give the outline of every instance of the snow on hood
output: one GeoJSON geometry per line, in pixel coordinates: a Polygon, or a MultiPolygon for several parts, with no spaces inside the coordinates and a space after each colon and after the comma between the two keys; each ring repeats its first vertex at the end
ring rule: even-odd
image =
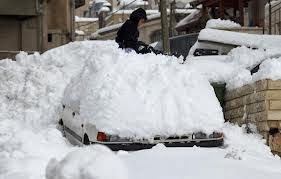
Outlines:
{"type": "Polygon", "coordinates": [[[84,120],[94,124],[100,131],[124,137],[143,138],[148,138],[158,135],[165,135],[165,136],[186,134],[191,132],[202,131],[209,133],[218,130],[222,127],[224,121],[221,107],[209,82],[196,71],[191,68],[186,68],[177,62],[178,58],[152,54],[140,55],[133,53],[128,54],[117,48],[115,43],[107,42],[109,43],[101,43],[93,52],[94,58],[90,59],[85,66],[83,72],[73,80],[66,90],[64,101],[67,105],[71,105],[75,110],[80,110],[80,114],[84,120]]]}

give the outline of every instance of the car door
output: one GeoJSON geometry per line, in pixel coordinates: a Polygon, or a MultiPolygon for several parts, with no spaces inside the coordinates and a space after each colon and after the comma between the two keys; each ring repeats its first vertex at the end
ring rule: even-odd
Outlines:
{"type": "Polygon", "coordinates": [[[84,141],[83,140],[83,132],[84,134],[83,128],[84,126],[81,118],[79,112],[75,111],[68,107],[65,107],[63,114],[63,124],[64,122],[65,131],[69,134],[74,138],[80,142],[84,141]]]}

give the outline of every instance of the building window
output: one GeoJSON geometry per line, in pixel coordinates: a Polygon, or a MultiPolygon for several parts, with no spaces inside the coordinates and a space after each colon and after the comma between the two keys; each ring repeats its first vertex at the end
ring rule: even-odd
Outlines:
{"type": "Polygon", "coordinates": [[[54,34],[48,34],[48,42],[52,42],[53,40],[53,36],[52,35],[54,34]]]}

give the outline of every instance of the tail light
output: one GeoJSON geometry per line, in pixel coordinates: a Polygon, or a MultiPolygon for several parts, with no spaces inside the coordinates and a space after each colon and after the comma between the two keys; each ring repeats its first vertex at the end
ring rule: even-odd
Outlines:
{"type": "Polygon", "coordinates": [[[107,141],[107,137],[105,133],[101,132],[98,132],[97,137],[97,141],[107,141]]]}

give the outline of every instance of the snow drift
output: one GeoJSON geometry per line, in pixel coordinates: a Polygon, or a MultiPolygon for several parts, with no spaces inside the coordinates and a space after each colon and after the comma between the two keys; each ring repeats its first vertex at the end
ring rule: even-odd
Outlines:
{"type": "Polygon", "coordinates": [[[121,160],[108,148],[101,145],[92,145],[94,146],[85,147],[69,153],[65,158],[60,161],[58,161],[55,159],[50,160],[46,169],[46,178],[49,179],[114,179],[128,179],[128,173],[127,169],[121,160]]]}
{"type": "Polygon", "coordinates": [[[64,103],[79,111],[82,119],[95,125],[98,130],[106,133],[123,137],[138,138],[151,138],[157,135],[169,136],[172,135],[181,135],[193,132],[202,131],[208,133],[215,131],[220,131],[224,121],[222,111],[213,89],[208,81],[191,68],[186,68],[182,65],[178,63],[176,58],[152,54],[140,55],[133,53],[128,54],[116,48],[116,46],[110,43],[106,44],[102,43],[98,50],[94,52],[94,57],[87,62],[81,74],[73,80],[67,88],[64,103]]]}

